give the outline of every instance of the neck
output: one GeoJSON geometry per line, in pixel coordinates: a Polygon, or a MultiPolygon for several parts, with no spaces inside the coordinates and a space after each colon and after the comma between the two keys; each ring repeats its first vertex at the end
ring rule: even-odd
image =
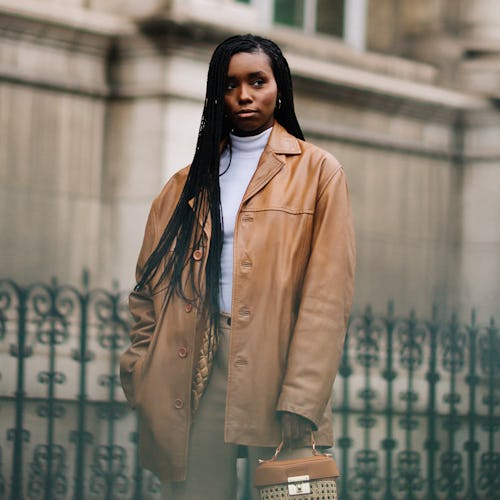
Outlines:
{"type": "Polygon", "coordinates": [[[273,127],[274,123],[273,121],[273,123],[264,125],[254,130],[249,131],[245,131],[236,129],[232,130],[231,133],[236,136],[243,137],[245,137],[257,135],[263,132],[268,129],[273,127]]]}

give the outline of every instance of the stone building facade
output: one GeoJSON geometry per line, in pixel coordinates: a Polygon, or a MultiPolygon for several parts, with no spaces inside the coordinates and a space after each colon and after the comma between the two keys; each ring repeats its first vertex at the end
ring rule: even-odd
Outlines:
{"type": "Polygon", "coordinates": [[[353,203],[359,252],[356,303],[381,309],[393,297],[400,312],[413,307],[426,316],[435,302],[445,311],[477,308],[481,316],[500,315],[500,147],[498,139],[500,131],[500,12],[494,0],[347,0],[283,2],[276,0],[31,0],[0,0],[0,211],[1,243],[0,275],[25,283],[57,277],[61,282],[78,283],[84,267],[90,270],[93,285],[109,286],[116,278],[124,288],[133,284],[133,271],[149,204],[168,176],[191,161],[201,114],[208,60],[215,45],[230,33],[253,32],[273,38],[282,46],[293,71],[298,115],[307,138],[333,152],[346,168],[353,203]]]}

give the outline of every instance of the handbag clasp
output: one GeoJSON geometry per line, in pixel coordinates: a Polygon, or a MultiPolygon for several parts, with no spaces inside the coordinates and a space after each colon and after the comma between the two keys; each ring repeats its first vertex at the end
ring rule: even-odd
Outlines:
{"type": "Polygon", "coordinates": [[[305,475],[299,476],[288,477],[288,492],[290,496],[308,494],[311,492],[309,479],[310,479],[309,475],[305,475]]]}

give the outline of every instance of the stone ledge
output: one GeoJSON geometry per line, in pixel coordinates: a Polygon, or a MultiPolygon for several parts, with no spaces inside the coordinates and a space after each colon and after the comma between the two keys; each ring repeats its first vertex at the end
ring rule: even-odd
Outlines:
{"type": "Polygon", "coordinates": [[[22,31],[15,31],[21,27],[10,26],[6,29],[0,25],[0,39],[2,43],[0,53],[0,79],[8,82],[22,84],[45,89],[95,96],[103,96],[108,94],[106,62],[110,46],[110,39],[87,33],[71,34],[66,31],[60,33],[61,27],[45,31],[27,29],[35,24],[31,21],[27,22],[27,26],[23,21],[22,31]]]}
{"type": "Polygon", "coordinates": [[[252,17],[248,18],[244,29],[236,27],[232,24],[221,22],[220,17],[207,16],[198,12],[181,10],[180,12],[175,9],[167,13],[137,20],[138,24],[144,33],[158,36],[165,33],[183,35],[190,32],[195,40],[204,40],[213,44],[221,41],[225,37],[249,31],[262,36],[270,38],[277,42],[286,54],[296,53],[308,58],[336,63],[355,68],[363,68],[375,72],[403,79],[428,83],[437,82],[438,70],[430,64],[414,61],[391,55],[366,51],[359,51],[349,47],[341,40],[334,37],[320,34],[306,34],[294,29],[276,25],[267,28],[255,22],[252,17]]]}
{"type": "Polygon", "coordinates": [[[455,149],[452,144],[432,144],[424,140],[412,140],[394,137],[394,134],[376,132],[347,126],[337,123],[319,123],[308,120],[301,119],[300,123],[306,135],[311,137],[353,144],[360,146],[382,150],[413,155],[451,162],[492,163],[500,167],[500,147],[493,145],[482,147],[466,143],[462,151],[455,149]]]}
{"type": "MultiPolygon", "coordinates": [[[[0,36],[12,41],[0,53],[0,73],[13,82],[17,80],[67,90],[73,88],[80,92],[103,94],[107,93],[106,73],[109,69],[109,50],[118,39],[114,52],[112,74],[113,96],[140,97],[168,95],[172,92],[182,94],[181,75],[173,75],[166,81],[162,71],[166,48],[180,54],[188,37],[192,51],[184,56],[195,66],[192,56],[197,53],[199,62],[205,54],[208,59],[214,40],[228,35],[228,27],[204,26],[198,22],[179,25],[168,19],[156,18],[149,23],[139,26],[119,16],[70,7],[52,6],[32,0],[26,0],[19,6],[12,0],[0,0],[0,36]],[[49,65],[42,67],[34,56],[39,53],[42,45],[55,47],[54,57],[58,64],[55,70],[49,65]],[[145,81],[138,70],[141,62],[150,58],[159,70],[145,81]],[[85,76],[78,67],[79,62],[93,74],[85,76]],[[126,71],[119,72],[124,60],[126,71]],[[90,52],[94,58],[88,58],[84,52],[90,52]],[[21,52],[28,57],[21,62],[21,52]],[[36,71],[30,71],[30,66],[36,67],[36,71]],[[125,57],[121,62],[122,50],[125,57]]],[[[387,56],[357,53],[358,63],[367,62],[367,68],[355,67],[322,57],[330,53],[343,54],[344,58],[357,52],[330,38],[327,45],[317,44],[319,38],[293,35],[277,28],[272,34],[281,43],[282,37],[292,71],[297,80],[352,103],[397,110],[423,119],[438,117],[441,121],[453,119],[457,111],[489,109],[492,105],[488,99],[439,87],[418,79],[409,81],[406,77],[421,69],[424,75],[428,66],[387,56]],[[376,71],[383,62],[388,67],[394,62],[394,75],[376,71]]],[[[203,99],[201,86],[186,97],[203,99]]]]}
{"type": "MultiPolygon", "coordinates": [[[[223,32],[204,30],[199,25],[193,26],[189,25],[177,26],[170,21],[155,20],[154,25],[142,26],[142,34],[120,38],[117,48],[116,66],[114,71],[117,94],[128,98],[165,95],[193,99],[203,99],[204,87],[210,52],[218,33],[220,38],[228,35],[227,31],[223,32]],[[172,61],[185,58],[189,59],[199,85],[185,90],[181,70],[172,71],[172,61]],[[186,51],[184,41],[187,37],[191,41],[190,50],[186,51]],[[158,68],[154,79],[152,70],[145,72],[145,67],[158,68]],[[170,71],[160,70],[167,64],[170,71]]],[[[393,110],[422,119],[436,119],[449,122],[461,111],[490,109],[492,105],[488,99],[426,83],[374,72],[370,69],[353,68],[343,64],[304,56],[301,52],[288,50],[286,54],[298,89],[317,92],[327,98],[389,111],[393,110]]]]}
{"type": "Polygon", "coordinates": [[[55,5],[29,0],[19,3],[12,0],[0,0],[0,39],[2,43],[0,53],[0,78],[4,81],[44,89],[103,98],[109,94],[107,79],[108,55],[114,39],[138,31],[134,24],[120,17],[68,6],[55,5]]]}
{"type": "Polygon", "coordinates": [[[334,63],[314,60],[290,53],[287,57],[293,73],[303,78],[320,80],[335,85],[354,89],[360,92],[365,92],[378,95],[397,98],[434,106],[443,107],[459,110],[486,109],[491,106],[487,99],[464,93],[418,82],[412,82],[356,68],[351,68],[334,63]]]}
{"type": "Polygon", "coordinates": [[[137,31],[136,24],[124,17],[106,13],[64,5],[51,4],[34,0],[0,0],[0,21],[3,25],[7,20],[11,23],[27,20],[43,24],[62,27],[68,30],[91,33],[103,36],[115,36],[131,34],[137,31]]]}
{"type": "Polygon", "coordinates": [[[323,124],[301,119],[300,121],[302,128],[306,134],[318,138],[339,141],[377,149],[401,152],[422,157],[430,157],[434,159],[449,161],[455,161],[459,155],[450,147],[425,144],[421,141],[394,138],[393,135],[386,133],[379,133],[357,129],[353,127],[339,124],[323,124]]]}

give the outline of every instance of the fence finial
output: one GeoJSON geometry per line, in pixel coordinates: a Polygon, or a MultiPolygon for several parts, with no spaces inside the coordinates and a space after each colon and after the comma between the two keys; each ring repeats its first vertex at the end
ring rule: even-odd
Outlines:
{"type": "Polygon", "coordinates": [[[87,291],[89,290],[90,282],[90,272],[88,268],[86,267],[84,267],[82,271],[82,285],[85,291],[87,291]]]}

